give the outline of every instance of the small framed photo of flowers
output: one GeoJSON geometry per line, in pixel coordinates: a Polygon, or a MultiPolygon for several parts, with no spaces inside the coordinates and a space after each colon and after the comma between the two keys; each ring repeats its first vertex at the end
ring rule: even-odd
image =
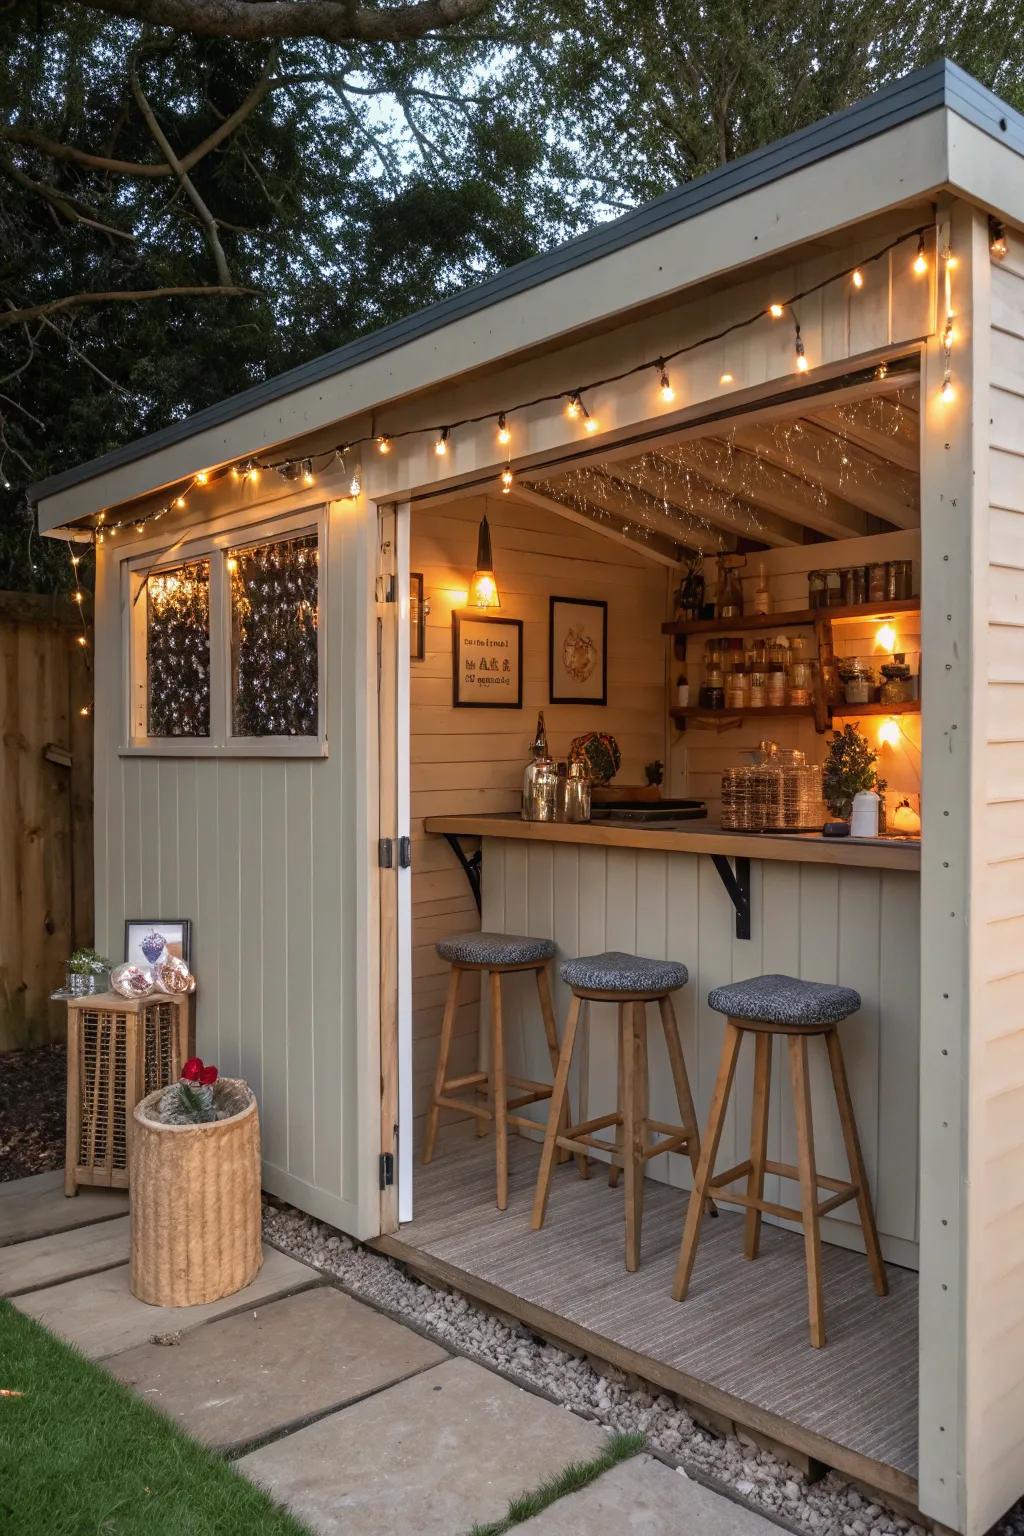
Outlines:
{"type": "Polygon", "coordinates": [[[550,596],[549,694],[551,703],[583,703],[607,705],[607,601],[550,596]]]}
{"type": "Polygon", "coordinates": [[[189,966],[191,927],[190,920],[184,919],[171,920],[127,919],[125,925],[125,961],[141,968],[149,967],[169,958],[180,958],[189,966]]]}

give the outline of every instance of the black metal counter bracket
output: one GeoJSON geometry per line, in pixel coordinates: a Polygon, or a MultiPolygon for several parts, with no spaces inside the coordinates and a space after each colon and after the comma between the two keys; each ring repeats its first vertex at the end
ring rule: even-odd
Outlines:
{"type": "Polygon", "coordinates": [[[725,854],[711,854],[712,860],[720,878],[736,910],[736,938],[749,941],[751,934],[750,877],[750,859],[746,857],[736,857],[735,870],[725,854]]]}
{"type": "Polygon", "coordinates": [[[478,913],[482,913],[481,882],[482,848],[478,848],[473,854],[467,856],[463,849],[457,834],[451,833],[443,833],[445,838],[461,865],[470,885],[478,913]]]}

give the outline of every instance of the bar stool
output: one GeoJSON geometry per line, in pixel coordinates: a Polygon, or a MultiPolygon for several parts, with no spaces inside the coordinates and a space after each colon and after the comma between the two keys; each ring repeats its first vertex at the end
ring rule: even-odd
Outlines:
{"type": "Polygon", "coordinates": [[[437,954],[451,965],[434,1083],[422,1151],[422,1164],[432,1162],[441,1107],[463,1111],[477,1118],[477,1135],[484,1135],[488,1121],[494,1121],[496,1137],[497,1209],[506,1210],[508,1202],[508,1125],[536,1128],[536,1123],[514,1111],[552,1096],[552,1086],[506,1073],[501,978],[504,974],[533,971],[553,1074],[558,1064],[558,1040],[547,969],[557,947],[550,939],[514,935],[475,932],[450,937],[436,943],[437,954]],[[462,976],[471,971],[490,973],[491,1043],[489,1068],[450,1079],[447,1074],[462,976]],[[508,1099],[508,1086],[521,1090],[515,1098],[508,1099]],[[460,1090],[472,1090],[475,1098],[459,1097],[460,1090]],[[475,1094],[485,1096],[487,1106],[476,1102],[475,1094]]]}
{"type": "Polygon", "coordinates": [[[557,1148],[585,1156],[593,1148],[611,1151],[610,1183],[616,1184],[619,1170],[624,1171],[626,1270],[636,1272],[640,1261],[645,1162],[665,1152],[686,1150],[696,1171],[700,1150],[700,1139],[685,1062],[670,994],[686,984],[689,972],[683,963],[650,959],[619,952],[609,952],[564,962],[560,975],[573,991],[552,1093],[532,1216],[533,1230],[543,1226],[557,1148]],[[618,1004],[619,1069],[617,1111],[573,1125],[569,1121],[567,1086],[577,1029],[589,1001],[612,1001],[618,1004]],[[681,1122],[678,1126],[649,1119],[646,1003],[658,1003],[681,1122]],[[594,1133],[614,1127],[616,1131],[614,1146],[594,1133]],[[653,1130],[663,1138],[649,1146],[648,1136],[653,1130]]]}
{"type": "Polygon", "coordinates": [[[746,1207],[744,1256],[752,1260],[758,1257],[762,1212],[802,1223],[808,1291],[810,1342],[817,1348],[825,1344],[820,1258],[820,1218],[851,1200],[856,1200],[875,1291],[880,1297],[889,1293],[837,1027],[838,1023],[861,1008],[861,997],[854,989],[771,974],[717,988],[709,993],[708,1006],[726,1016],[725,1037],[700,1162],[687,1211],[673,1293],[677,1301],[686,1297],[699,1239],[702,1202],[712,1191],[718,1200],[746,1207]],[[816,1172],[807,1048],[811,1036],[824,1037],[850,1173],[846,1182],[816,1172]],[[754,1085],[749,1158],[717,1175],[713,1173],[743,1034],[755,1035],[754,1085]],[[795,1116],[798,1165],[774,1163],[766,1158],[773,1036],[786,1036],[795,1116]],[[763,1200],[765,1173],[799,1181],[801,1202],[799,1210],[763,1200]],[[746,1193],[721,1193],[723,1187],[747,1176],[746,1193]],[[819,1188],[833,1193],[819,1200],[819,1188]]]}

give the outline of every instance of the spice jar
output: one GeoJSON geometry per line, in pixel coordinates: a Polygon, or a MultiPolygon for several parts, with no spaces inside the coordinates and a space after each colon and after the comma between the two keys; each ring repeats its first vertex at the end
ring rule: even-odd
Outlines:
{"type": "Polygon", "coordinates": [[[824,572],[820,570],[813,570],[808,573],[808,607],[813,611],[825,606],[825,587],[824,572]]]}
{"type": "Polygon", "coordinates": [[[887,599],[888,585],[888,562],[875,562],[867,566],[868,601],[873,602],[883,602],[887,599]]]}
{"type": "Polygon", "coordinates": [[[851,705],[866,704],[871,701],[871,694],[873,690],[873,678],[870,670],[858,658],[849,658],[841,663],[840,674],[843,680],[846,704],[851,705]]]}
{"type": "Polygon", "coordinates": [[[825,589],[825,595],[824,606],[831,607],[837,607],[842,605],[843,598],[842,589],[842,576],[839,569],[828,569],[822,572],[825,589]]]}
{"type": "Polygon", "coordinates": [[[768,702],[768,674],[766,668],[755,666],[749,670],[749,704],[751,708],[764,708],[768,702]]]}
{"type": "Polygon", "coordinates": [[[867,602],[867,589],[866,568],[862,565],[847,568],[842,571],[843,589],[843,606],[856,606],[867,602]]]}
{"type": "Polygon", "coordinates": [[[784,707],[786,703],[786,673],[783,666],[773,662],[769,667],[767,675],[767,706],[774,708],[784,707]]]}
{"type": "Polygon", "coordinates": [[[704,676],[699,690],[698,701],[700,709],[715,710],[724,708],[725,700],[723,674],[720,659],[713,665],[705,664],[704,676]]]}
{"type": "Polygon", "coordinates": [[[738,659],[726,675],[725,682],[725,703],[727,709],[742,709],[748,707],[750,702],[749,680],[745,664],[742,659],[738,659]]]}
{"type": "Polygon", "coordinates": [[[896,560],[888,562],[887,589],[887,595],[890,600],[897,601],[909,600],[912,596],[912,562],[908,560],[896,560]]]}

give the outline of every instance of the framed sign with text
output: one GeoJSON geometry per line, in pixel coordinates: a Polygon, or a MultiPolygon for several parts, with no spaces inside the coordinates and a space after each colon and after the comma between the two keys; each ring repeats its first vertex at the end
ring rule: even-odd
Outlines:
{"type": "Polygon", "coordinates": [[[523,621],[518,619],[475,616],[453,612],[453,703],[454,707],[522,708],[522,673],[523,621]]]}

